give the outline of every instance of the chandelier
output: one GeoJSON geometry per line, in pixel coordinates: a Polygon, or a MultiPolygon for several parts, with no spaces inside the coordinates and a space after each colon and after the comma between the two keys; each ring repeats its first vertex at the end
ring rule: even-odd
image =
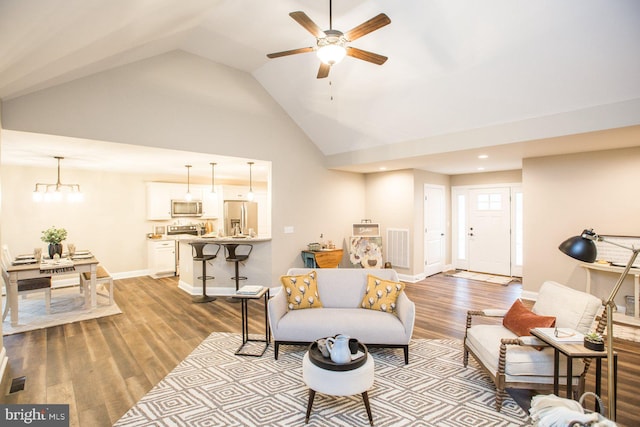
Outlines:
{"type": "Polygon", "coordinates": [[[53,158],[57,159],[57,182],[52,184],[42,183],[36,183],[34,192],[33,193],[33,200],[37,202],[43,201],[48,202],[55,202],[60,201],[64,198],[70,202],[78,202],[83,201],[84,197],[80,190],[79,184],[63,184],[60,179],[60,161],[65,157],[56,156],[53,158]]]}

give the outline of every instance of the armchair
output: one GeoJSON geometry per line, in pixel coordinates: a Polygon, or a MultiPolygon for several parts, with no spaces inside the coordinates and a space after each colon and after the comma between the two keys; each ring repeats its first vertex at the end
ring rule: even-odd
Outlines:
{"type": "MultiPolygon", "coordinates": [[[[482,369],[488,373],[496,387],[495,405],[498,412],[501,408],[507,388],[514,388],[540,390],[553,389],[554,350],[533,336],[518,336],[499,323],[472,325],[474,318],[503,318],[508,310],[490,310],[468,311],[463,350],[463,364],[467,368],[470,353],[482,369]]],[[[589,332],[602,306],[602,301],[595,296],[573,289],[552,281],[546,281],[541,287],[536,301],[531,310],[535,315],[556,316],[556,327],[570,328],[585,334],[589,332]]],[[[584,388],[585,377],[590,361],[585,359],[582,363],[576,361],[573,365],[572,384],[580,393],[584,388]]],[[[560,367],[560,384],[566,384],[566,364],[561,354],[560,367]]],[[[607,322],[601,317],[596,329],[597,332],[602,332],[607,322]]]]}

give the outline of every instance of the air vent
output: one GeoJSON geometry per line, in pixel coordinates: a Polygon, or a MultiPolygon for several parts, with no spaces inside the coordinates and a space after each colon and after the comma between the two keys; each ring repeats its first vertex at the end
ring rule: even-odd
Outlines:
{"type": "Polygon", "coordinates": [[[400,229],[388,228],[387,231],[386,247],[387,258],[387,262],[390,262],[393,268],[409,268],[409,229],[400,229]]]}
{"type": "Polygon", "coordinates": [[[12,380],[9,392],[10,394],[24,390],[25,387],[26,377],[24,376],[20,377],[17,377],[12,380]]]}

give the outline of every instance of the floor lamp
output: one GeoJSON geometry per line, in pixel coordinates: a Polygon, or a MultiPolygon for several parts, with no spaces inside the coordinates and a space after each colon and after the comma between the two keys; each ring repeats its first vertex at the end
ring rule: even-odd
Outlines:
{"type": "Polygon", "coordinates": [[[580,236],[574,236],[564,241],[559,247],[560,251],[573,258],[581,261],[591,263],[596,260],[597,254],[596,241],[602,241],[631,251],[632,255],[604,304],[606,308],[607,332],[607,344],[606,348],[607,352],[607,379],[608,401],[608,418],[615,421],[616,404],[615,400],[614,383],[614,362],[613,339],[613,321],[612,317],[616,307],[614,299],[630,269],[634,263],[640,251],[640,249],[626,246],[607,240],[603,237],[596,234],[592,229],[588,230],[585,229],[580,236]]]}

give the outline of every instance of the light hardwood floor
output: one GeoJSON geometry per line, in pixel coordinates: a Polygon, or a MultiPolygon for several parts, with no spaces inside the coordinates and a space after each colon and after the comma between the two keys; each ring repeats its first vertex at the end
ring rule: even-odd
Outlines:
{"type": "MultiPolygon", "coordinates": [[[[141,277],[115,281],[116,299],[124,314],[5,337],[4,341],[10,361],[1,384],[1,403],[69,403],[72,426],[110,426],[118,419],[213,331],[240,333],[240,305],[223,298],[208,304],[192,304],[189,296],[177,288],[177,278],[155,279],[141,277]],[[26,376],[25,390],[10,394],[9,389],[12,378],[26,376]]],[[[520,284],[503,286],[438,275],[407,287],[406,293],[416,303],[417,313],[414,338],[463,338],[467,310],[494,307],[507,308],[522,293],[520,284]]],[[[621,426],[640,426],[640,388],[636,385],[640,374],[640,344],[616,340],[616,349],[619,354],[618,421],[621,426]]],[[[250,302],[250,326],[252,331],[262,331],[262,304],[250,302]]],[[[518,392],[513,395],[519,403],[526,407],[530,398],[529,392],[518,392]]],[[[588,387],[593,387],[593,368],[588,376],[588,387]]],[[[606,399],[606,383],[602,393],[606,399]]]]}

